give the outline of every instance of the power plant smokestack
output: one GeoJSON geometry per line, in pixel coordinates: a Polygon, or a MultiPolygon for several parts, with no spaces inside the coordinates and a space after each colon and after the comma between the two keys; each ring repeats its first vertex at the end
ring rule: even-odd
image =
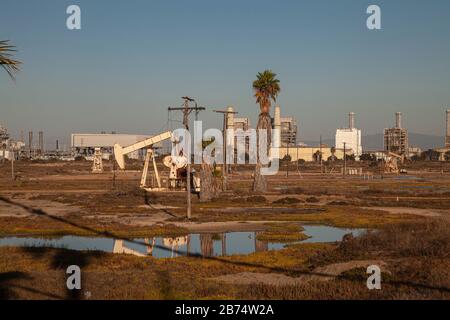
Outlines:
{"type": "Polygon", "coordinates": [[[450,148],[450,109],[447,109],[446,112],[446,137],[445,146],[450,148]]]}
{"type": "Polygon", "coordinates": [[[29,154],[30,158],[32,156],[33,146],[33,131],[29,131],[29,154]]]}
{"type": "Polygon", "coordinates": [[[349,129],[353,129],[355,126],[355,114],[354,112],[350,112],[349,115],[349,129]]]}
{"type": "Polygon", "coordinates": [[[234,108],[232,106],[228,106],[227,109],[227,113],[226,117],[227,121],[226,125],[226,129],[234,129],[234,108]]]}
{"type": "Polygon", "coordinates": [[[399,129],[403,128],[402,127],[402,113],[400,112],[396,112],[396,122],[395,127],[399,129]]]}
{"type": "Polygon", "coordinates": [[[279,105],[276,105],[274,111],[274,129],[276,130],[274,134],[274,139],[273,146],[276,147],[280,147],[281,145],[281,110],[279,105]]]}
{"type": "Polygon", "coordinates": [[[39,131],[39,154],[42,155],[43,155],[44,151],[44,144],[43,135],[43,131],[39,131]]]}

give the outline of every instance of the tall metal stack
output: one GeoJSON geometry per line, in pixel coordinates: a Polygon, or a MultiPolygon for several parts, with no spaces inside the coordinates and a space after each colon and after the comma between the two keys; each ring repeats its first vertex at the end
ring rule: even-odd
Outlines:
{"type": "Polygon", "coordinates": [[[282,143],[281,123],[281,110],[279,105],[276,105],[274,111],[274,124],[273,128],[276,130],[274,139],[273,144],[274,147],[280,147],[282,143]]]}
{"type": "Polygon", "coordinates": [[[395,124],[396,122],[395,128],[397,128],[401,129],[402,127],[402,113],[400,112],[396,112],[396,120],[395,124]]]}
{"type": "Polygon", "coordinates": [[[354,112],[350,112],[349,115],[349,129],[351,129],[355,128],[355,114],[354,112]]]}
{"type": "Polygon", "coordinates": [[[402,127],[402,113],[398,111],[395,115],[395,127],[391,128],[384,129],[384,150],[387,152],[391,152],[403,156],[408,156],[408,130],[402,127]]]}
{"type": "Polygon", "coordinates": [[[447,109],[446,112],[446,129],[445,146],[446,148],[450,148],[450,109],[447,109]]]}
{"type": "Polygon", "coordinates": [[[39,146],[38,153],[39,155],[43,155],[44,153],[44,144],[43,131],[39,131],[39,146]]]}
{"type": "Polygon", "coordinates": [[[33,154],[33,131],[29,131],[29,157],[31,158],[33,154]]]}

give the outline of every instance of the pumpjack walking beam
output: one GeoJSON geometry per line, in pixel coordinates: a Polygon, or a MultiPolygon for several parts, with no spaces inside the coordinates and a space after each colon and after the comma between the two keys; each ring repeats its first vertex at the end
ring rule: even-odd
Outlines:
{"type": "Polygon", "coordinates": [[[118,144],[114,144],[114,154],[116,161],[121,169],[125,169],[125,164],[124,155],[128,154],[135,151],[145,148],[147,148],[147,152],[144,165],[144,169],[142,175],[140,184],[141,188],[145,188],[150,160],[152,160],[158,187],[151,190],[154,191],[162,191],[161,183],[158,171],[156,164],[154,152],[152,148],[153,145],[168,139],[171,139],[172,135],[173,134],[169,131],[163,133],[125,147],[123,147],[118,144]]]}
{"type": "Polygon", "coordinates": [[[171,130],[144,140],[131,145],[126,147],[122,147],[118,144],[114,144],[114,155],[117,162],[120,168],[123,169],[125,168],[125,164],[124,155],[128,154],[141,149],[150,147],[155,144],[171,138],[172,136],[171,130]]]}

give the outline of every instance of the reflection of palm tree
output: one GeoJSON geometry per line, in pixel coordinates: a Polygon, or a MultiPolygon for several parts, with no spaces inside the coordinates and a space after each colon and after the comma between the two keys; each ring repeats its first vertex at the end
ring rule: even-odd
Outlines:
{"type": "MultiPolygon", "coordinates": [[[[270,70],[266,70],[257,74],[257,78],[253,83],[254,96],[260,107],[260,112],[257,125],[258,135],[258,150],[261,150],[261,139],[259,136],[259,130],[265,130],[267,134],[267,149],[268,151],[271,141],[271,135],[272,123],[270,115],[270,108],[272,99],[275,102],[280,90],[279,81],[276,77],[276,74],[270,70]]],[[[258,192],[265,192],[267,188],[265,177],[260,174],[261,164],[258,151],[257,163],[255,171],[253,186],[253,191],[258,192]]]]}
{"type": "Polygon", "coordinates": [[[223,233],[221,238],[222,244],[221,242],[222,246],[222,256],[226,256],[227,255],[226,244],[226,233],[223,233]]]}
{"type": "Polygon", "coordinates": [[[19,71],[19,66],[21,63],[20,61],[12,59],[12,55],[16,52],[16,50],[14,46],[10,45],[8,40],[0,40],[0,67],[2,67],[8,74],[12,79],[15,79],[14,74],[19,71]]]}
{"type": "Polygon", "coordinates": [[[214,256],[213,239],[212,234],[200,234],[200,239],[201,253],[203,257],[210,257],[214,256]]]}
{"type": "Polygon", "coordinates": [[[255,232],[255,252],[261,252],[268,251],[268,242],[266,241],[262,241],[258,240],[258,235],[262,233],[263,232],[255,232]]]}
{"type": "Polygon", "coordinates": [[[146,250],[148,255],[151,256],[153,252],[153,249],[155,245],[156,240],[153,236],[152,240],[152,244],[150,246],[150,240],[147,238],[144,239],[144,243],[146,244],[146,250]]]}

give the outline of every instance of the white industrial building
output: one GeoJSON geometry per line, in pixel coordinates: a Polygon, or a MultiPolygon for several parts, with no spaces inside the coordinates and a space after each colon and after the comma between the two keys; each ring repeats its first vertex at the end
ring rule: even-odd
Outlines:
{"type": "Polygon", "coordinates": [[[335,149],[344,149],[344,143],[346,151],[347,150],[351,149],[353,153],[357,159],[362,155],[361,134],[361,130],[355,128],[355,115],[352,111],[349,114],[349,128],[341,128],[336,130],[335,143],[335,149]]]}
{"type": "Polygon", "coordinates": [[[17,159],[20,155],[21,150],[24,148],[25,144],[21,141],[16,141],[10,138],[10,136],[6,128],[0,125],[0,160],[6,159],[8,160],[12,160],[13,158],[17,159]]]}
{"type": "Polygon", "coordinates": [[[0,159],[8,159],[10,158],[9,149],[8,151],[9,145],[9,135],[6,128],[5,128],[0,125],[0,159]]]}
{"type": "MultiPolygon", "coordinates": [[[[112,134],[102,133],[98,134],[82,133],[73,133],[71,136],[71,144],[72,152],[76,155],[82,155],[89,156],[93,155],[95,148],[101,148],[102,152],[112,154],[115,143],[123,146],[127,146],[151,137],[150,135],[119,134],[111,133],[112,134]]],[[[138,151],[128,154],[129,159],[142,159],[143,154],[138,151]]]]}

